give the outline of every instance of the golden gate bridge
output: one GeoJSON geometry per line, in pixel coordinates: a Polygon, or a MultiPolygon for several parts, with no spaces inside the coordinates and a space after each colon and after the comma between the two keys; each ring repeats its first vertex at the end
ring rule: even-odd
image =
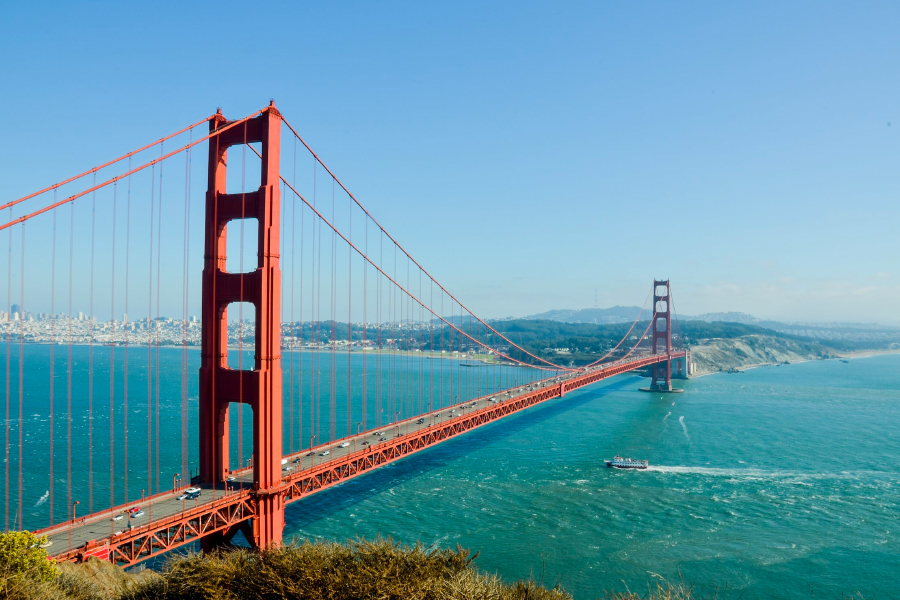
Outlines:
{"type": "Polygon", "coordinates": [[[145,146],[61,182],[0,206],[0,229],[7,237],[4,361],[4,529],[28,529],[48,537],[48,550],[55,559],[79,561],[92,556],[128,566],[197,541],[205,551],[243,536],[255,548],[281,543],[285,506],[331,486],[566,393],[622,373],[650,369],[650,391],[672,392],[672,378],[689,374],[691,357],[678,333],[669,280],[656,280],[628,332],[599,359],[583,367],[559,364],[532,352],[476,315],[440,283],[396,241],[323,162],[272,103],[249,116],[229,121],[219,112],[145,146]],[[206,191],[202,207],[195,202],[194,153],[207,150],[206,191]],[[200,320],[189,314],[199,295],[200,320]],[[163,313],[181,308],[177,319],[163,313]]]}

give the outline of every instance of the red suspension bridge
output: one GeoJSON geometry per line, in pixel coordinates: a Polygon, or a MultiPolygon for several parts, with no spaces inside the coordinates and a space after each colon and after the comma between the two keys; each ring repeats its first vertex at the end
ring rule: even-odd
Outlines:
{"type": "Polygon", "coordinates": [[[139,149],[62,182],[0,206],[0,231],[7,235],[6,308],[2,316],[5,417],[4,528],[29,529],[48,536],[50,554],[63,561],[95,556],[127,566],[197,541],[205,550],[230,541],[239,534],[258,548],[281,542],[285,505],[496,420],[612,376],[649,368],[652,391],[671,391],[671,376],[687,376],[690,359],[678,333],[669,281],[654,281],[640,314],[624,336],[600,359],[584,367],[565,366],[536,355],[474,314],[429,274],[373,217],[313,151],[273,104],[247,117],[229,122],[220,112],[139,149]],[[193,173],[194,153],[207,149],[206,202],[194,202],[194,189],[202,189],[202,172],[193,173]]]}

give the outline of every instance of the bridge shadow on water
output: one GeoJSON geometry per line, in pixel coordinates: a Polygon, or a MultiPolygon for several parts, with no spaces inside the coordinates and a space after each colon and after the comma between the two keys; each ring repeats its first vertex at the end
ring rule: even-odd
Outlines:
{"type": "Polygon", "coordinates": [[[596,389],[579,390],[572,393],[575,397],[554,400],[449,440],[410,456],[288,505],[285,509],[286,528],[296,531],[359,503],[370,497],[374,493],[384,492],[431,471],[448,465],[501,439],[510,437],[528,428],[554,417],[580,407],[613,391],[618,391],[635,382],[630,378],[596,389]]]}

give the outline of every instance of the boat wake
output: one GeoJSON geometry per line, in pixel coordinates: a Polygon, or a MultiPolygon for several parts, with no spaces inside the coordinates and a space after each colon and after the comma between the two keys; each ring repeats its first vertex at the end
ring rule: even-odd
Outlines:
{"type": "Polygon", "coordinates": [[[679,417],[679,422],[681,425],[683,429],[684,434],[688,442],[690,443],[691,441],[687,428],[684,422],[684,416],[680,416],[682,417],[679,417]]]}
{"type": "Polygon", "coordinates": [[[711,477],[744,478],[751,479],[783,479],[790,483],[800,483],[806,480],[846,479],[859,480],[878,480],[886,478],[890,480],[897,480],[897,474],[888,472],[866,471],[845,471],[832,473],[824,472],[809,472],[786,470],[769,470],[749,468],[730,468],[652,465],[646,471],[677,475],[701,475],[711,477]]]}
{"type": "Polygon", "coordinates": [[[35,505],[34,506],[35,508],[40,506],[46,502],[48,500],[49,496],[49,490],[47,490],[39,499],[35,505]]]}
{"type": "Polygon", "coordinates": [[[671,410],[663,419],[662,421],[665,422],[672,413],[671,414],[671,410]]]}

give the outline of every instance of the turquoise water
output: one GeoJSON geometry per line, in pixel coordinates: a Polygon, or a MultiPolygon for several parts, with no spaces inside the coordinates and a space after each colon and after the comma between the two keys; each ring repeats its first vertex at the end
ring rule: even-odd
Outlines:
{"type": "MultiPolygon", "coordinates": [[[[402,541],[466,547],[479,552],[478,566],[509,579],[533,576],[551,585],[559,581],[578,598],[595,598],[608,589],[644,590],[656,576],[693,582],[703,592],[727,588],[727,598],[836,598],[859,591],[867,598],[900,597],[900,465],[900,355],[841,361],[814,362],[710,376],[684,382],[685,394],[662,397],[638,392],[642,379],[626,375],[529,410],[287,507],[287,538],[341,540],[382,535],[402,541]],[[649,472],[607,470],[600,461],[617,453],[651,460],[649,472]]],[[[196,350],[161,349],[159,363],[159,461],[155,449],[156,417],[150,431],[153,482],[147,476],[147,366],[155,373],[157,358],[145,349],[129,349],[128,411],[124,404],[124,357],[121,347],[114,352],[115,375],[110,403],[109,348],[95,348],[93,414],[88,409],[89,348],[72,348],[72,482],[67,482],[67,347],[56,347],[54,359],[54,520],[66,519],[69,498],[80,501],[79,516],[93,502],[94,510],[125,501],[123,420],[129,416],[129,500],[151,487],[167,489],[174,473],[192,469],[196,461],[196,350]],[[187,400],[188,468],[180,460],[183,398],[187,400]],[[93,475],[88,472],[87,433],[94,424],[93,475]],[[110,405],[116,432],[109,452],[110,405]],[[182,397],[182,357],[186,360],[186,397],[182,397]],[[109,488],[110,453],[113,459],[113,495],[109,488]]],[[[535,376],[519,369],[463,368],[457,361],[444,361],[442,377],[429,361],[395,357],[378,362],[368,356],[366,427],[387,421],[391,412],[410,414],[535,376]],[[396,387],[386,387],[393,372],[396,387]]],[[[290,354],[285,362],[285,449],[308,445],[311,434],[331,439],[331,414],[335,416],[334,437],[340,437],[364,418],[360,406],[346,413],[347,370],[355,406],[362,402],[361,356],[335,356],[336,383],[332,405],[330,381],[331,355],[295,354],[293,384],[290,375],[290,354]],[[317,421],[311,422],[311,400],[318,397],[317,421]]],[[[23,503],[26,527],[43,527],[49,520],[49,347],[25,345],[23,503]]],[[[14,523],[18,514],[18,348],[11,351],[10,501],[3,513],[14,523]]],[[[242,457],[249,456],[250,409],[244,409],[242,457]]],[[[236,418],[232,419],[232,464],[239,463],[236,418]]],[[[5,372],[5,345],[0,345],[0,371],[5,372]]],[[[149,388],[155,416],[156,379],[149,388]]]]}
{"type": "Polygon", "coordinates": [[[477,564],[508,579],[534,576],[549,584],[559,581],[578,598],[595,598],[605,590],[643,590],[657,576],[694,583],[698,590],[730,598],[838,598],[858,592],[869,598],[900,597],[900,355],[841,361],[814,362],[703,377],[685,383],[686,393],[663,397],[637,392],[641,379],[625,377],[564,397],[288,507],[287,535],[296,539],[343,539],[384,535],[401,541],[464,547],[480,552],[477,564]],[[617,453],[651,460],[651,470],[624,472],[603,468],[599,460],[617,453]]]}
{"type": "MultiPolygon", "coordinates": [[[[146,494],[170,490],[176,473],[186,483],[198,467],[198,385],[199,351],[194,349],[131,347],[72,346],[52,346],[11,343],[7,370],[7,345],[0,342],[0,420],[9,412],[9,454],[0,454],[0,527],[37,529],[71,518],[72,502],[77,501],[76,516],[141,499],[146,494]],[[22,386],[19,377],[20,353],[22,366],[22,386]],[[22,471],[21,500],[18,477],[22,471]],[[19,433],[23,441],[20,461],[19,433]],[[19,420],[20,386],[22,415],[19,420]]],[[[283,353],[283,452],[288,453],[337,440],[357,431],[378,428],[395,421],[531,381],[543,375],[537,370],[451,360],[431,360],[422,355],[317,351],[283,353]]],[[[229,408],[230,467],[237,468],[252,456],[252,409],[234,404],[229,408]]],[[[242,359],[243,368],[252,368],[253,356],[247,351],[242,359]]],[[[230,363],[238,365],[237,351],[231,352],[230,363]]],[[[8,429],[0,424],[0,438],[5,439],[8,429]]]]}

